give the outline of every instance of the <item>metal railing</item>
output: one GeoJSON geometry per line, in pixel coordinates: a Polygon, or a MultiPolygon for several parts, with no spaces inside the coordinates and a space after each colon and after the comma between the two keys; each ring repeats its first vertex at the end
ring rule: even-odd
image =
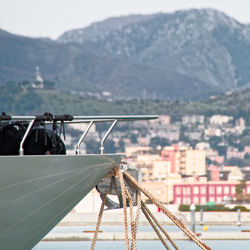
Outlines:
{"type": "Polygon", "coordinates": [[[28,124],[27,128],[20,144],[19,152],[20,156],[24,154],[23,150],[23,146],[25,141],[33,126],[36,121],[42,121],[47,124],[55,123],[59,122],[63,122],[67,124],[74,123],[89,123],[86,129],[81,136],[76,146],[76,154],[79,155],[80,153],[80,147],[82,143],[86,137],[90,129],[94,123],[105,122],[112,122],[112,123],[105,134],[101,140],[100,147],[100,154],[104,154],[104,143],[107,138],[117,123],[121,121],[130,121],[147,120],[158,119],[158,115],[130,115],[120,116],[122,115],[114,116],[76,116],[66,115],[54,116],[46,114],[38,116],[14,116],[0,115],[0,121],[7,121],[11,124],[11,121],[18,121],[27,122],[28,124]]]}

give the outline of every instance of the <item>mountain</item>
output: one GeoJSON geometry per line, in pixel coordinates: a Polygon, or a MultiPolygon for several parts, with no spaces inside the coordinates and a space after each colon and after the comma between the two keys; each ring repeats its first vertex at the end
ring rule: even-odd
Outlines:
{"type": "Polygon", "coordinates": [[[233,90],[250,86],[250,28],[249,24],[243,24],[228,16],[221,12],[211,9],[204,9],[200,10],[192,9],[193,10],[178,11],[171,14],[162,13],[151,15],[133,15],[108,19],[102,22],[95,23],[86,28],[68,31],[61,36],[58,41],[64,44],[76,43],[100,55],[107,55],[127,60],[131,62],[142,63],[150,66],[173,71],[198,79],[207,83],[211,86],[223,91],[233,90]]]}
{"type": "Polygon", "coordinates": [[[36,39],[19,36],[0,30],[0,85],[4,85],[7,81],[33,80],[35,76],[35,69],[38,65],[44,79],[56,82],[56,87],[65,91],[76,91],[84,95],[89,92],[100,93],[104,91],[108,91],[112,93],[113,99],[124,98],[142,98],[144,92],[150,98],[154,97],[165,99],[193,99],[202,98],[211,94],[217,91],[215,88],[211,87],[204,81],[166,69],[151,66],[136,62],[131,62],[125,59],[119,58],[114,58],[108,55],[99,55],[77,44],[66,44],[48,39],[36,39]]]}

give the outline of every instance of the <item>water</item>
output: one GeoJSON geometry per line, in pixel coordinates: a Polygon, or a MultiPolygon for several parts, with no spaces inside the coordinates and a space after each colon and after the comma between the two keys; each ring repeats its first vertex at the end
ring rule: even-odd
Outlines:
{"type": "MultiPolygon", "coordinates": [[[[41,242],[36,245],[37,246],[32,249],[35,250],[77,250],[90,249],[91,245],[91,241],[83,242],[85,241],[78,242],[41,242]]],[[[214,250],[224,250],[222,249],[231,250],[239,250],[250,249],[250,240],[242,241],[209,241],[209,240],[205,242],[214,250]]],[[[125,242],[119,241],[97,241],[95,249],[98,250],[114,250],[118,249],[122,250],[125,249],[125,242]]],[[[137,241],[137,246],[138,250],[153,250],[157,249],[158,250],[165,249],[160,241],[137,241]]],[[[200,248],[194,243],[190,241],[175,241],[176,245],[182,250],[184,249],[191,250],[199,250],[200,248]]]]}
{"type": "MultiPolygon", "coordinates": [[[[36,245],[33,250],[75,250],[90,249],[91,241],[71,241],[69,242],[65,241],[63,242],[41,242],[36,245]]],[[[235,240],[209,240],[205,241],[213,250],[216,249],[220,250],[222,249],[231,250],[240,249],[238,250],[250,249],[250,239],[241,241],[235,240]]],[[[122,250],[125,249],[125,241],[97,241],[95,249],[100,250],[113,250],[118,249],[122,250]]],[[[96,227],[86,226],[59,226],[54,228],[51,232],[56,233],[66,233],[81,232],[85,230],[94,230],[96,227]]],[[[242,230],[249,230],[250,226],[227,226],[215,225],[209,227],[208,231],[213,232],[239,232],[242,230]]],[[[137,241],[137,248],[145,250],[165,249],[160,241],[137,241]]],[[[176,240],[175,242],[177,246],[181,249],[196,250],[200,249],[196,244],[191,241],[176,240]]],[[[105,232],[124,232],[124,228],[120,226],[103,226],[99,229],[105,232]]],[[[139,232],[153,232],[151,226],[139,226],[138,229],[139,232]]],[[[170,225],[172,226],[163,226],[169,232],[179,232],[180,230],[178,227],[170,225]]],[[[203,226],[196,225],[196,232],[202,232],[203,226]]]]}

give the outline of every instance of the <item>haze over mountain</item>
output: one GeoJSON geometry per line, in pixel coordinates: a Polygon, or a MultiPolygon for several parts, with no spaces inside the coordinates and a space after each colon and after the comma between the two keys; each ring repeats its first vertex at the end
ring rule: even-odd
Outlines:
{"type": "Polygon", "coordinates": [[[161,13],[152,15],[136,15],[106,19],[104,22],[95,23],[84,29],[80,29],[69,31],[63,34],[58,40],[63,43],[76,43],[97,53],[103,55],[109,55],[128,60],[132,62],[137,62],[164,69],[172,70],[201,80],[212,86],[224,91],[236,89],[240,87],[244,87],[250,84],[250,28],[249,24],[242,24],[221,12],[210,9],[197,10],[192,8],[192,10],[180,11],[170,14],[161,13]]]}
{"type": "Polygon", "coordinates": [[[68,31],[56,41],[48,39],[35,39],[11,34],[0,30],[0,84],[2,85],[11,80],[33,80],[36,66],[39,66],[44,79],[55,81],[58,88],[67,91],[76,91],[80,93],[110,91],[114,99],[142,97],[144,92],[148,98],[175,99],[199,99],[207,97],[212,94],[246,87],[250,81],[250,26],[242,24],[218,11],[210,10],[191,10],[187,11],[179,11],[172,14],[139,15],[111,18],[99,23],[95,23],[84,29],[68,31]]]}
{"type": "Polygon", "coordinates": [[[154,97],[164,99],[183,99],[201,98],[206,96],[215,92],[206,82],[172,71],[137,63],[129,62],[127,60],[106,56],[98,55],[76,44],[64,44],[48,39],[34,39],[11,34],[4,31],[0,31],[0,83],[2,85],[11,80],[34,80],[34,74],[36,66],[39,66],[44,79],[57,82],[57,88],[67,91],[76,91],[83,94],[87,92],[98,93],[105,91],[111,92],[114,99],[125,98],[133,98],[137,97],[142,98],[145,92],[148,98],[154,97]],[[204,92],[204,87],[207,92],[204,92]]]}

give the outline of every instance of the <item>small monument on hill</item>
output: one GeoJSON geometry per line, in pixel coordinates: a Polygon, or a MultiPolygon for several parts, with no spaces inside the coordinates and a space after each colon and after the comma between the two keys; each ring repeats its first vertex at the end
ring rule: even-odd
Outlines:
{"type": "Polygon", "coordinates": [[[38,65],[36,68],[36,73],[35,71],[36,78],[35,82],[32,83],[32,86],[33,88],[42,89],[44,88],[44,81],[41,75],[40,69],[38,65]]]}

